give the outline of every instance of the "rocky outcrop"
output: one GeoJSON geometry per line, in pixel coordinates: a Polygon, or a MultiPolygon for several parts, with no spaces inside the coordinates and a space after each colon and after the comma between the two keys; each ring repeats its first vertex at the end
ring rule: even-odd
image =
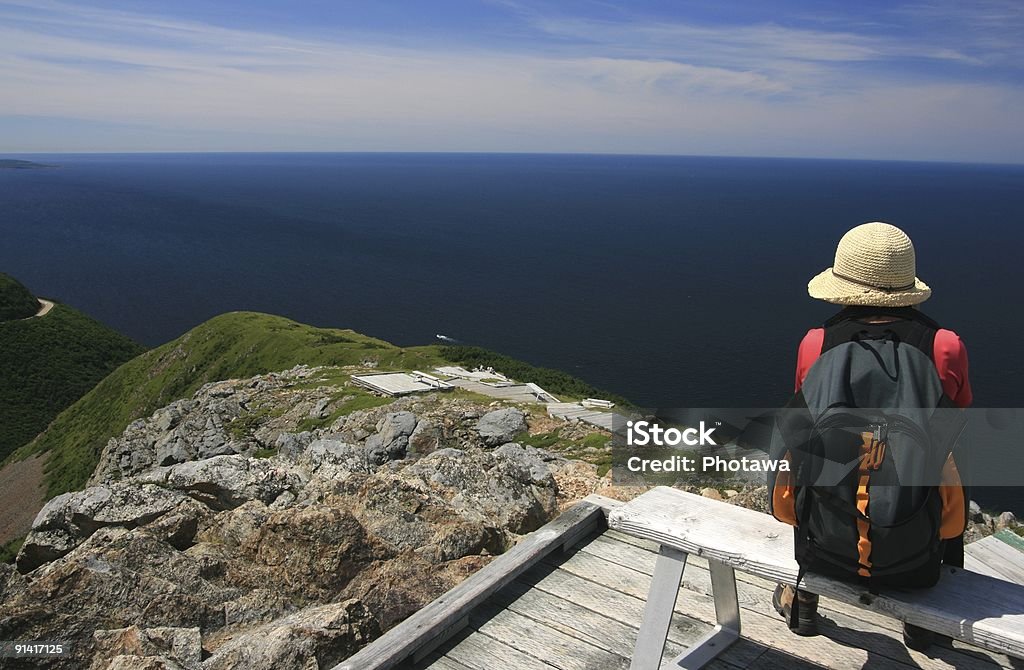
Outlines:
{"type": "Polygon", "coordinates": [[[132,626],[114,630],[97,630],[94,634],[95,653],[91,670],[109,670],[113,668],[136,668],[140,667],[167,668],[194,668],[199,666],[202,660],[201,636],[199,628],[180,628],[160,627],[145,629],[132,626]]]}
{"type": "Polygon", "coordinates": [[[514,544],[519,536],[549,521],[569,502],[607,485],[593,466],[509,440],[527,430],[527,416],[520,410],[495,409],[444,394],[398,400],[378,407],[346,413],[337,409],[361,392],[316,385],[316,369],[303,369],[203,387],[191,400],[171,404],[110,441],[88,489],[56,497],[40,512],[12,570],[0,571],[0,639],[66,639],[73,642],[74,658],[52,660],[51,667],[134,668],[329,667],[450,588],[514,544]]]}
{"type": "Polygon", "coordinates": [[[477,424],[477,431],[486,446],[495,446],[509,442],[527,429],[525,414],[517,408],[505,408],[489,412],[480,418],[477,424]]]}
{"type": "Polygon", "coordinates": [[[365,448],[367,460],[371,465],[380,465],[391,460],[399,460],[405,457],[410,437],[416,428],[417,420],[415,415],[406,411],[387,414],[376,426],[377,432],[366,439],[365,448]]]}
{"type": "Polygon", "coordinates": [[[359,600],[350,599],[342,602],[306,608],[301,611],[270,623],[259,626],[226,642],[202,667],[209,670],[231,670],[244,667],[249,670],[276,670],[282,668],[330,668],[346,658],[379,634],[377,623],[359,600]]]}
{"type": "Polygon", "coordinates": [[[91,487],[82,491],[60,495],[48,502],[38,514],[17,558],[18,570],[24,573],[65,555],[100,528],[107,526],[132,528],[152,522],[185,503],[186,495],[149,484],[112,483],[108,485],[91,487]]]}

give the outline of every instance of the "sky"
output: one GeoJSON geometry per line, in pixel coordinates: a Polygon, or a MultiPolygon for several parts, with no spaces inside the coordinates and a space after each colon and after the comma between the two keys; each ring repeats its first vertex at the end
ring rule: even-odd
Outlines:
{"type": "Polygon", "coordinates": [[[1024,1],[1011,0],[880,2],[876,1],[598,0],[379,0],[113,1],[0,0],[0,152],[157,151],[427,151],[546,152],[774,156],[1024,163],[1024,1]]]}

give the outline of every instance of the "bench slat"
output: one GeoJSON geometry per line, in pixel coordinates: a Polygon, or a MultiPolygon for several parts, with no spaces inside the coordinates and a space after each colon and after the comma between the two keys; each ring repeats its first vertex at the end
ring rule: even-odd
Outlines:
{"type": "MultiPolygon", "coordinates": [[[[743,571],[771,580],[794,584],[799,568],[793,557],[793,533],[790,527],[765,514],[666,487],[657,487],[613,511],[609,516],[609,527],[690,553],[721,561],[743,571]]],[[[912,623],[981,647],[1024,659],[1024,587],[961,569],[945,568],[941,582],[936,588],[911,591],[886,590],[874,596],[864,588],[812,574],[806,576],[802,586],[814,592],[912,623]]]]}

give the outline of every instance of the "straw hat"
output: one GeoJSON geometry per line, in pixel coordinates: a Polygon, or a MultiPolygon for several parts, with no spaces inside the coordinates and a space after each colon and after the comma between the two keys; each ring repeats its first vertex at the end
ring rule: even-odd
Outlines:
{"type": "Polygon", "coordinates": [[[914,247],[908,236],[899,228],[883,222],[873,222],[860,225],[845,233],[837,247],[834,265],[814,277],[808,284],[808,293],[812,297],[836,304],[898,307],[914,305],[928,300],[932,290],[916,276],[916,263],[914,247]]]}

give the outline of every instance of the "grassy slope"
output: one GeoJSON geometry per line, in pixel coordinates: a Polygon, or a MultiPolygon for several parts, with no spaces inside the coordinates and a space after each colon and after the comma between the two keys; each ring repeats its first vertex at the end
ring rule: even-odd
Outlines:
{"type": "Polygon", "coordinates": [[[406,350],[352,331],[317,328],[300,324],[281,317],[244,312],[219,315],[175,340],[143,354],[121,366],[58,416],[45,432],[10,457],[17,458],[47,451],[51,454],[46,469],[46,497],[81,488],[89,477],[107,440],[121,433],[129,423],[177,399],[189,397],[204,383],[231,378],[243,378],[258,374],[286,369],[298,364],[319,365],[351,365],[374,359],[381,367],[397,369],[423,368],[442,362],[433,346],[406,350]]]}
{"type": "Polygon", "coordinates": [[[47,497],[82,488],[95,467],[103,447],[111,437],[121,434],[131,421],[146,416],[175,400],[189,397],[205,383],[283,370],[298,365],[359,365],[373,360],[381,369],[429,370],[444,363],[486,363],[523,381],[536,381],[555,394],[584,396],[600,394],[595,389],[566,374],[537,368],[485,350],[472,349],[472,357],[465,352],[436,345],[403,348],[351,331],[308,326],[281,317],[249,312],[234,312],[215,317],[173,341],[145,353],[118,368],[57,417],[44,432],[9,457],[9,461],[48,451],[45,480],[47,497]]]}
{"type": "Polygon", "coordinates": [[[75,310],[57,303],[46,316],[31,319],[0,322],[0,427],[0,460],[27,443],[47,427],[54,418],[120,365],[142,352],[142,348],[128,338],[75,310]]]}
{"type": "Polygon", "coordinates": [[[33,316],[40,310],[40,304],[34,296],[25,287],[12,277],[0,272],[0,322],[15,319],[21,319],[33,316]]]}

